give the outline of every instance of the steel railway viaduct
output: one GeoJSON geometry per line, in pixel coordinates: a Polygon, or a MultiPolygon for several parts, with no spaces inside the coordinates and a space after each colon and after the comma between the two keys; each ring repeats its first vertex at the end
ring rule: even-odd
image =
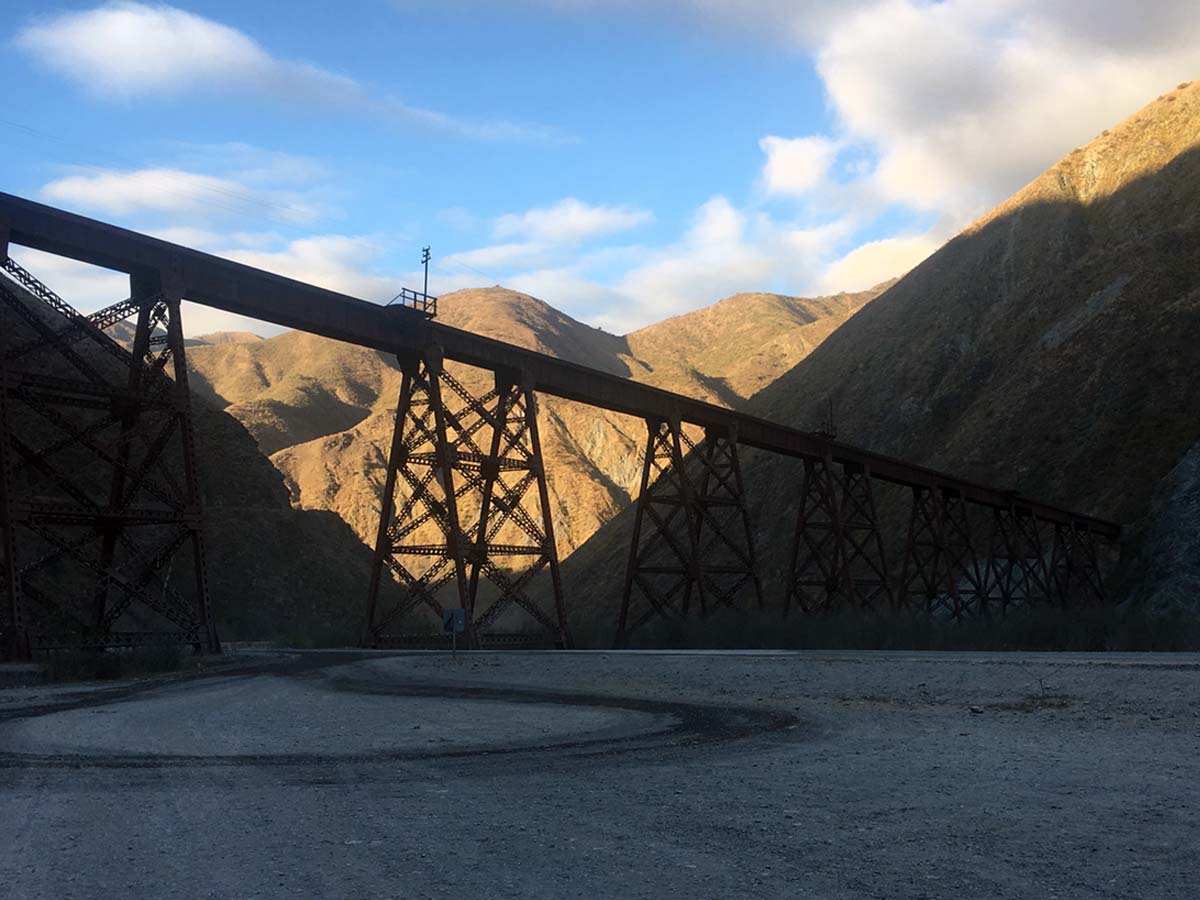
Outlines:
{"type": "Polygon", "coordinates": [[[1097,548],[1120,538],[1118,525],[961,478],[440,324],[435,299],[405,291],[398,305],[380,306],[26,200],[0,193],[0,312],[6,316],[0,350],[0,513],[4,652],[13,659],[61,647],[118,647],[167,642],[218,650],[205,572],[203,523],[179,303],[185,300],[396,355],[402,376],[363,630],[364,644],[388,645],[418,608],[464,607],[469,646],[488,646],[533,633],[562,647],[571,647],[536,415],[536,394],[546,394],[641,418],[648,425],[641,485],[615,638],[619,645],[648,620],[764,603],[739,460],[739,447],[750,447],[803,460],[799,502],[786,606],[807,612],[840,608],[905,609],[945,617],[992,615],[1035,604],[1068,606],[1105,603],[1097,548]],[[97,313],[81,315],[8,255],[14,244],[129,274],[130,296],[97,313]],[[474,397],[443,368],[445,359],[494,372],[495,388],[474,397]],[[878,486],[904,492],[907,516],[880,516],[876,496],[878,486]],[[127,318],[137,319],[131,346],[114,341],[107,330],[127,318]],[[901,547],[902,559],[887,559],[889,547],[901,547]]]}

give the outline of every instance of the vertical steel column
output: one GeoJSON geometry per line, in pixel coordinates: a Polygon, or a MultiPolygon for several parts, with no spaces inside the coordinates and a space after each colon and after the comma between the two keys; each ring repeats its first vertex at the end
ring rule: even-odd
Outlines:
{"type": "Polygon", "coordinates": [[[791,573],[784,609],[789,610],[793,604],[803,612],[829,611],[836,607],[838,597],[846,588],[845,547],[841,505],[832,460],[828,455],[822,458],[805,458],[801,497],[793,545],[791,573]]]}
{"type": "Polygon", "coordinates": [[[730,605],[746,581],[752,582],[757,606],[763,608],[763,593],[758,569],[753,532],[739,457],[736,424],[723,429],[707,427],[702,445],[692,453],[702,464],[702,472],[697,499],[697,506],[700,519],[699,555],[710,590],[721,604],[730,605]],[[741,542],[729,531],[736,531],[740,524],[741,542]],[[721,513],[734,510],[733,517],[721,513]]]}
{"type": "Polygon", "coordinates": [[[1062,607],[1097,605],[1104,602],[1105,594],[1094,537],[1085,527],[1067,524],[1056,524],[1050,568],[1050,579],[1055,598],[1062,607]]]}
{"type": "Polygon", "coordinates": [[[982,614],[987,617],[998,611],[1001,616],[1006,615],[1016,596],[1015,587],[1017,583],[1015,573],[1019,568],[1015,536],[1016,528],[1012,509],[993,508],[991,516],[991,526],[988,539],[988,554],[984,569],[984,579],[980,599],[982,614]]]}
{"type": "Polygon", "coordinates": [[[380,516],[368,589],[367,609],[361,641],[363,646],[375,646],[378,638],[373,629],[378,619],[378,604],[383,568],[386,562],[390,561],[393,548],[391,530],[395,508],[395,492],[399,467],[407,461],[407,448],[404,441],[405,425],[409,415],[413,382],[420,361],[414,357],[400,356],[398,360],[402,374],[402,380],[393,427],[393,433],[381,504],[380,516]]]}
{"type": "Polygon", "coordinates": [[[1104,574],[1101,568],[1098,548],[1095,534],[1089,529],[1085,528],[1076,532],[1084,558],[1083,569],[1086,587],[1090,594],[1090,603],[1094,605],[1102,605],[1108,600],[1104,584],[1104,574]]]}
{"type": "Polygon", "coordinates": [[[96,583],[93,618],[96,629],[102,629],[108,613],[107,603],[116,546],[122,527],[118,517],[125,505],[126,482],[130,459],[131,445],[142,409],[136,399],[143,396],[142,384],[150,346],[152,310],[161,293],[161,279],[156,276],[151,278],[131,276],[131,297],[138,301],[138,313],[132,350],[133,362],[129,367],[126,382],[127,399],[122,405],[119,418],[120,425],[106,511],[109,518],[101,523],[100,574],[96,583]]]}
{"type": "Polygon", "coordinates": [[[0,353],[0,561],[4,585],[3,653],[5,658],[15,660],[29,659],[30,643],[23,614],[16,545],[16,525],[12,517],[11,500],[13,491],[8,406],[8,366],[4,356],[0,353]]]}
{"type": "MultiPolygon", "coordinates": [[[[6,659],[27,659],[29,655],[29,642],[23,618],[16,546],[16,527],[12,517],[11,500],[13,491],[8,406],[8,388],[9,374],[6,354],[0,353],[0,565],[2,565],[4,614],[3,622],[4,636],[0,650],[6,659]]],[[[6,223],[0,222],[0,264],[8,259],[9,231],[6,223]]]]}
{"type": "Polygon", "coordinates": [[[671,467],[678,483],[678,489],[687,528],[687,552],[685,564],[688,570],[681,607],[682,614],[686,617],[690,610],[693,591],[695,591],[702,616],[706,611],[706,604],[704,578],[704,564],[700,551],[700,534],[702,515],[698,502],[697,490],[686,470],[682,439],[682,424],[677,415],[668,424],[671,443],[671,467]]]}
{"type": "Polygon", "coordinates": [[[525,381],[525,413],[532,451],[532,464],[537,477],[539,500],[543,521],[556,615],[559,631],[559,643],[562,649],[573,649],[574,643],[567,622],[564,597],[550,499],[537,417],[537,400],[532,383],[526,376],[525,381]]]}
{"type": "Polygon", "coordinates": [[[933,615],[940,607],[958,608],[957,586],[953,577],[948,574],[950,569],[946,562],[945,541],[945,515],[944,500],[941,489],[913,486],[912,491],[912,503],[904,569],[904,593],[909,607],[923,606],[926,613],[933,615]],[[947,593],[950,601],[947,605],[947,593]]]}
{"type": "Polygon", "coordinates": [[[657,437],[661,424],[653,420],[646,420],[647,436],[639,492],[635,501],[634,522],[622,593],[622,602],[619,614],[617,631],[614,640],[614,647],[619,649],[626,646],[629,632],[643,621],[630,622],[629,617],[633,588],[637,572],[641,541],[641,536],[648,500],[651,475],[656,448],[657,437]]]}
{"type": "Polygon", "coordinates": [[[842,579],[848,599],[858,607],[870,610],[895,607],[895,603],[886,562],[886,557],[872,485],[872,477],[869,468],[846,464],[842,466],[842,474],[840,479],[841,495],[838,507],[842,539],[842,579]]]}
{"type": "Polygon", "coordinates": [[[460,522],[454,474],[457,452],[455,444],[450,441],[447,426],[448,415],[443,401],[441,380],[444,372],[444,355],[441,347],[432,347],[425,351],[425,365],[428,378],[429,396],[435,423],[436,472],[443,489],[447,525],[445,533],[448,554],[453,566],[459,604],[466,610],[466,626],[465,639],[468,647],[475,649],[479,646],[469,595],[463,543],[464,534],[460,522]]]}
{"type": "MultiPolygon", "coordinates": [[[[443,607],[436,595],[441,588],[454,582],[457,605],[467,611],[469,604],[464,556],[466,542],[458,515],[458,492],[452,470],[458,456],[448,432],[452,415],[443,407],[441,385],[443,376],[441,348],[431,347],[422,352],[397,356],[402,376],[371,575],[368,590],[364,643],[370,646],[386,645],[405,638],[388,630],[418,604],[433,611],[440,631],[443,607]],[[379,605],[385,564],[399,579],[403,593],[397,602],[385,611],[379,605]],[[433,543],[422,542],[425,531],[435,529],[441,539],[433,543]],[[409,491],[396,509],[401,479],[409,491]]],[[[467,646],[473,646],[474,631],[472,619],[467,615],[467,646]]]]}
{"type": "Polygon", "coordinates": [[[953,601],[950,611],[953,618],[960,619],[980,612],[980,607],[986,605],[986,568],[980,569],[980,556],[976,549],[970,516],[971,508],[958,492],[944,491],[942,499],[944,526],[942,534],[947,583],[953,601]]]}
{"type": "Polygon", "coordinates": [[[215,623],[212,616],[204,538],[204,506],[200,487],[196,456],[196,446],[189,380],[181,315],[182,293],[178,284],[168,283],[163,286],[163,297],[168,313],[166,343],[171,355],[174,370],[173,399],[179,421],[182,443],[185,510],[189,517],[188,528],[193,555],[193,575],[195,595],[195,613],[200,638],[195,645],[196,652],[220,653],[220,645],[215,623]]]}
{"type": "Polygon", "coordinates": [[[461,455],[461,472],[467,483],[481,494],[477,538],[471,546],[471,568],[470,601],[476,627],[485,643],[527,643],[551,637],[556,647],[569,648],[572,642],[566,620],[548,486],[537,421],[537,400],[532,379],[525,373],[519,379],[507,373],[497,373],[495,389],[482,399],[473,398],[459,382],[447,381],[461,400],[493,430],[489,454],[473,451],[461,455]],[[489,630],[511,609],[519,609],[535,621],[541,632],[504,632],[489,630]],[[553,595],[553,612],[546,611],[527,591],[535,578],[548,568],[553,595]],[[481,574],[501,592],[485,609],[478,603],[481,574]],[[531,489],[536,490],[536,509],[532,508],[531,489]],[[495,396],[495,407],[489,410],[488,400],[495,396]]]}
{"type": "Polygon", "coordinates": [[[495,376],[496,404],[491,428],[492,434],[489,454],[480,462],[483,484],[477,533],[468,555],[471,564],[468,587],[467,618],[473,620],[481,574],[489,556],[488,536],[495,485],[500,476],[500,466],[504,453],[503,443],[508,437],[507,422],[513,402],[514,388],[511,377],[506,373],[497,372],[495,376]]]}
{"type": "Polygon", "coordinates": [[[1019,560],[1022,575],[1021,596],[1026,604],[1047,603],[1053,602],[1053,593],[1045,545],[1038,520],[1035,514],[1027,508],[1015,507],[1013,511],[1018,540],[1019,560]]]}

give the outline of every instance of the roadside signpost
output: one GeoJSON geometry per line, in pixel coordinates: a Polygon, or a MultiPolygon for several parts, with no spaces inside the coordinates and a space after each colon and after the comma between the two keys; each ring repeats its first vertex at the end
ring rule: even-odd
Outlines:
{"type": "Polygon", "coordinates": [[[452,657],[456,662],[457,654],[457,638],[458,634],[465,632],[465,610],[460,608],[443,609],[443,631],[452,634],[452,657]]]}

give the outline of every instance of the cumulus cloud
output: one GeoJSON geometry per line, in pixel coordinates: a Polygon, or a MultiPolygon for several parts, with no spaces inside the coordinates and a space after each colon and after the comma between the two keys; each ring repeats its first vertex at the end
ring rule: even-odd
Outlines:
{"type": "Polygon", "coordinates": [[[372,301],[386,301],[397,293],[401,285],[395,278],[384,273],[378,263],[383,250],[378,239],[367,235],[358,236],[330,234],[312,236],[290,241],[284,247],[272,250],[236,249],[221,254],[229,259],[315,285],[372,301]]]}
{"type": "Polygon", "coordinates": [[[715,196],[701,206],[684,236],[677,243],[648,253],[646,260],[627,271],[614,286],[624,300],[592,318],[595,322],[616,331],[628,331],[705,305],[740,291],[767,290],[782,283],[800,284],[833,234],[832,228],[792,229],[779,225],[763,215],[750,216],[733,205],[726,197],[715,196]]]}
{"type": "Polygon", "coordinates": [[[823,183],[837,154],[838,143],[826,137],[816,136],[788,139],[775,136],[767,136],[760,140],[759,145],[766,157],[762,172],[763,187],[771,194],[788,194],[802,196],[823,183]]]}
{"type": "MultiPolygon", "coordinates": [[[[1151,3],[1102,0],[857,0],[837,4],[812,0],[748,0],[735,4],[714,0],[523,0],[526,4],[574,14],[653,12],[686,28],[701,27],[741,41],[749,30],[813,56],[837,123],[825,139],[864,150],[875,160],[857,194],[881,203],[895,203],[946,214],[961,226],[1035,177],[1055,160],[1179,82],[1194,79],[1200,69],[1200,20],[1194,0],[1157,0],[1151,3]]],[[[820,189],[812,174],[826,162],[820,135],[804,138],[764,137],[767,161],[760,178],[769,192],[787,194],[820,189]]],[[[490,4],[496,0],[459,0],[465,5],[490,4]]]]}
{"type": "Polygon", "coordinates": [[[88,10],[65,12],[39,18],[18,32],[14,44],[52,70],[99,96],[126,100],[198,90],[229,89],[249,90],[286,102],[385,117],[395,122],[455,132],[465,137],[484,140],[549,141],[564,139],[552,128],[501,121],[477,122],[463,120],[445,113],[412,106],[392,97],[373,94],[353,79],[304,62],[277,58],[246,34],[223,24],[168,5],[152,6],[128,0],[117,0],[88,10]]]}
{"type": "Polygon", "coordinates": [[[928,234],[891,237],[862,244],[828,266],[821,279],[822,290],[827,293],[864,290],[891,278],[904,275],[939,248],[940,243],[928,234]]]}
{"type": "Polygon", "coordinates": [[[1194,16],[1194,4],[1170,0],[1148,5],[1108,3],[1099,15],[1085,2],[1002,0],[986,3],[949,0],[935,5],[902,0],[884,0],[834,26],[817,52],[817,66],[846,138],[871,144],[879,156],[872,180],[884,198],[910,206],[941,211],[954,216],[960,224],[1010,194],[1062,156],[1179,81],[1193,77],[1200,61],[1200,17],[1194,16]]]}
{"type": "Polygon", "coordinates": [[[532,209],[522,213],[503,215],[495,221],[494,230],[497,237],[521,236],[531,240],[555,243],[572,243],[628,230],[654,220],[650,211],[624,206],[591,205],[569,196],[550,207],[532,209]]]}
{"type": "MultiPolygon", "coordinates": [[[[85,314],[101,309],[128,297],[130,285],[127,275],[25,247],[13,246],[11,251],[14,258],[75,308],[85,314]]],[[[191,336],[220,331],[249,331],[265,336],[277,334],[284,330],[277,326],[196,304],[184,302],[181,312],[185,334],[191,336]]]]}
{"type": "Polygon", "coordinates": [[[153,7],[131,2],[115,2],[87,11],[63,13],[31,24],[17,35],[17,46],[39,58],[44,64],[94,92],[132,98],[154,93],[172,93],[206,81],[270,81],[290,70],[307,81],[317,80],[345,87],[348,81],[317,70],[273,59],[263,48],[239,31],[185,11],[165,6],[153,7]]]}

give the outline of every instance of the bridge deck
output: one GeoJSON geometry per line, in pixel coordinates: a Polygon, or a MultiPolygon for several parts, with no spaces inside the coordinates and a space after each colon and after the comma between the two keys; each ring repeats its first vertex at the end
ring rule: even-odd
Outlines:
{"type": "Polygon", "coordinates": [[[437,345],[443,348],[446,358],[486,369],[527,373],[540,392],[639,417],[664,420],[677,415],[682,421],[705,427],[736,429],[738,443],[799,458],[822,458],[828,451],[836,462],[868,467],[875,477],[906,486],[939,487],[955,490],[974,503],[1000,508],[1015,505],[1051,522],[1074,524],[1107,538],[1119,537],[1118,525],[829,439],[431,321],[415,311],[368,302],[0,192],[0,252],[6,253],[8,241],[136,276],[160,275],[174,283],[188,300],[279,325],[391,353],[437,345]]]}

